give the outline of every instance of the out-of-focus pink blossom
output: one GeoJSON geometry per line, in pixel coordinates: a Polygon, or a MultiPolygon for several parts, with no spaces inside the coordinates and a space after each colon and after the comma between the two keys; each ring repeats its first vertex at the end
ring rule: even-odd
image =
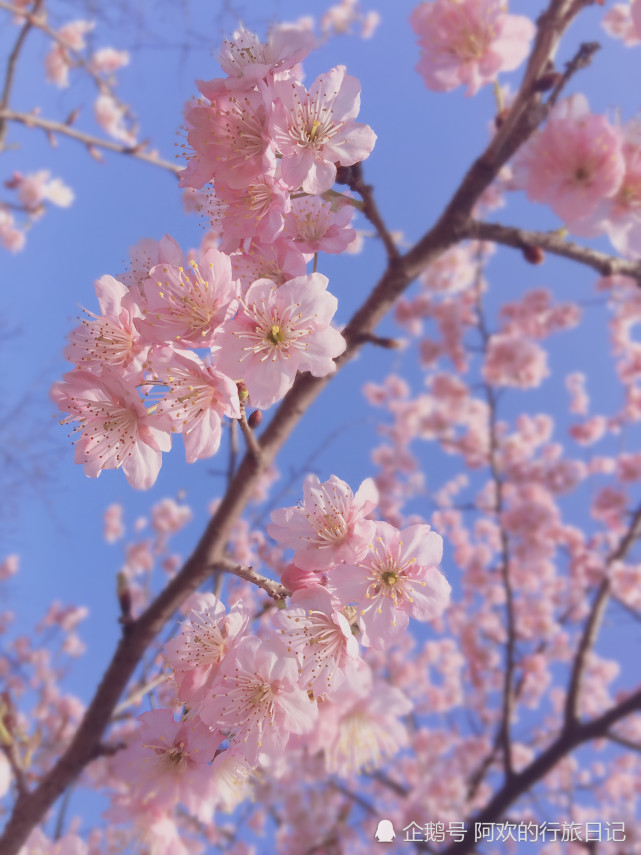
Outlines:
{"type": "Polygon", "coordinates": [[[0,581],[4,581],[13,576],[18,572],[19,566],[19,556],[16,554],[11,554],[5,558],[5,559],[0,565],[0,581]]]}
{"type": "Polygon", "coordinates": [[[440,91],[449,91],[462,84],[467,86],[467,95],[474,95],[482,85],[495,80],[499,71],[511,71],[517,68],[527,56],[536,28],[532,21],[525,16],[508,14],[504,3],[499,0],[462,0],[455,2],[448,0],[434,0],[434,2],[423,2],[413,12],[410,19],[412,28],[418,37],[422,52],[417,68],[428,88],[440,91]]]}
{"type": "Polygon", "coordinates": [[[129,52],[122,50],[117,50],[111,47],[105,47],[96,51],[93,55],[90,61],[90,66],[95,72],[105,74],[110,74],[129,64],[130,59],[129,52]]]}
{"type": "Polygon", "coordinates": [[[625,164],[622,147],[622,134],[604,116],[592,114],[585,96],[578,94],[559,102],[553,110],[545,127],[535,133],[514,160],[515,185],[525,190],[530,200],[549,204],[556,214],[571,227],[592,215],[600,201],[617,193],[625,172],[625,164]]]}
{"type": "Polygon", "coordinates": [[[617,3],[608,9],[602,21],[602,25],[605,31],[611,36],[615,38],[621,39],[626,46],[631,47],[639,43],[641,39],[641,33],[637,33],[637,28],[631,13],[633,3],[617,3]]]}
{"type": "Polygon", "coordinates": [[[111,94],[103,93],[97,97],[94,103],[94,117],[99,126],[111,137],[127,146],[133,146],[136,142],[136,134],[127,126],[125,109],[111,94]]]}
{"type": "Polygon", "coordinates": [[[490,337],[483,368],[483,375],[486,381],[492,385],[528,388],[537,387],[549,373],[547,365],[547,354],[537,343],[517,334],[499,333],[490,337]]]}

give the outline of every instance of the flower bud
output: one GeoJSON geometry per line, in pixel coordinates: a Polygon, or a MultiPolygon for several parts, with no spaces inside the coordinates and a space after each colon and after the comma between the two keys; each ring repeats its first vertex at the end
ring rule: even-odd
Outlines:
{"type": "Polygon", "coordinates": [[[262,420],[262,411],[258,409],[252,412],[248,418],[248,423],[249,427],[253,430],[261,424],[262,420]]]}
{"type": "Polygon", "coordinates": [[[522,252],[525,260],[534,265],[539,265],[544,261],[545,255],[543,250],[539,246],[526,245],[522,247],[522,252]]]}

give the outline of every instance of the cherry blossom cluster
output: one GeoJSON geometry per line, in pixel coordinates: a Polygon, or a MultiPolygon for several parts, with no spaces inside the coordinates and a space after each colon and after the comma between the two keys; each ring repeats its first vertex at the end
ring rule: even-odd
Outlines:
{"type": "Polygon", "coordinates": [[[186,115],[189,162],[181,177],[182,187],[198,189],[213,182],[214,192],[206,194],[203,206],[221,233],[221,248],[226,251],[273,246],[278,256],[293,249],[305,255],[323,252],[341,253],[356,237],[349,225],[352,211],[350,202],[332,190],[338,167],[348,167],[367,158],[377,138],[370,127],[356,121],[360,105],[360,84],[340,65],[319,76],[307,90],[301,81],[301,62],[314,46],[314,35],[302,26],[280,25],[272,30],[266,43],[247,30],[241,28],[222,47],[219,63],[228,76],[197,84],[204,98],[187,108],[186,115]]]}
{"type": "Polygon", "coordinates": [[[95,283],[101,314],[90,313],[71,334],[66,354],[76,367],[52,388],[52,397],[79,434],[74,455],[89,477],[97,477],[104,468],[122,468],[133,487],[146,488],[154,484],[161,465],[161,452],[170,450],[173,433],[182,433],[188,462],[212,456],[220,446],[223,417],[241,418],[241,404],[237,383],[242,382],[252,404],[264,409],[282,398],[300,370],[323,376],[335,370],[334,360],[346,347],[342,335],[330,325],[337,306],[336,298],[327,292],[328,279],[318,272],[294,277],[280,286],[268,278],[259,278],[242,292],[240,280],[232,277],[232,258],[218,249],[208,249],[187,261],[174,240],[166,237],[161,242],[145,241],[134,251],[133,270],[118,279],[105,275],[95,283]],[[141,397],[139,389],[156,394],[141,397]]]}
{"type": "Polygon", "coordinates": [[[359,105],[359,83],[340,66],[319,77],[307,92],[294,68],[313,46],[313,35],[303,27],[275,27],[266,43],[243,28],[224,44],[219,61],[229,77],[199,84],[209,102],[187,107],[188,141],[194,150],[181,177],[183,186],[197,188],[212,180],[216,189],[207,208],[219,233],[209,236],[200,252],[186,257],[173,239],[143,242],[134,250],[131,271],[117,278],[106,276],[95,282],[100,314],[87,313],[87,318],[71,333],[66,355],[77,367],[52,389],[53,398],[77,431],[76,461],[84,464],[86,474],[93,478],[106,468],[122,468],[131,485],[146,489],[156,481],[163,451],[170,451],[172,433],[182,433],[188,463],[215,454],[220,445],[222,418],[239,419],[247,396],[252,406],[264,409],[279,401],[291,387],[298,372],[307,371],[320,378],[336,370],[334,361],[345,349],[345,340],[332,324],[338,301],[327,291],[328,279],[318,272],[306,273],[306,264],[321,251],[340,253],[354,240],[350,203],[334,208],[336,166],[350,166],[368,156],[376,137],[369,127],[354,121],[359,105]],[[238,382],[246,398],[239,399],[238,382]]]}
{"type": "MultiPolygon", "coordinates": [[[[213,593],[194,594],[183,608],[184,620],[180,634],[165,645],[164,654],[174,674],[176,699],[171,698],[169,685],[163,693],[174,709],[158,709],[142,714],[137,730],[122,732],[128,745],[107,762],[108,784],[114,794],[107,816],[117,823],[133,821],[153,852],[163,851],[152,841],[163,834],[172,842],[171,852],[182,853],[174,813],[177,804],[202,823],[209,824],[215,810],[231,810],[259,785],[254,776],[258,768],[277,780],[289,774],[293,764],[322,764],[326,773],[348,777],[376,769],[410,741],[402,719],[414,706],[404,692],[385,681],[374,668],[377,657],[402,643],[409,617],[428,622],[438,618],[449,603],[450,586],[437,568],[442,556],[442,539],[425,523],[401,529],[370,519],[379,497],[371,479],[364,482],[356,494],[335,475],[323,484],[313,475],[305,483],[303,504],[273,512],[269,531],[279,548],[293,551],[291,562],[280,560],[281,579],[293,593],[284,607],[268,610],[255,628],[251,595],[231,595],[229,611],[213,593]],[[363,655],[372,652],[372,663],[363,655]]],[[[152,510],[153,527],[159,535],[176,531],[185,520],[184,509],[167,499],[152,510]]],[[[112,506],[104,518],[108,540],[122,536],[121,508],[112,506]]],[[[129,548],[127,563],[137,560],[129,548]]]]}

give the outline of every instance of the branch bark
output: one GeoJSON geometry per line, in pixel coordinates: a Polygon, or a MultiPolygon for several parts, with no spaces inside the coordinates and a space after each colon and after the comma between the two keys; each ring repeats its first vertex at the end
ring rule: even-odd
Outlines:
{"type": "Polygon", "coordinates": [[[33,113],[21,113],[4,107],[0,112],[0,124],[13,121],[29,127],[40,128],[48,133],[59,134],[69,137],[83,144],[89,149],[103,149],[132,157],[159,167],[173,173],[178,176],[182,170],[181,166],[164,160],[155,154],[144,150],[138,146],[129,146],[81,132],[70,126],[59,122],[43,118],[33,113]]]}
{"type": "Polygon", "coordinates": [[[634,278],[641,287],[641,263],[620,258],[587,248],[567,240],[556,232],[541,232],[522,229],[494,223],[487,223],[471,220],[467,225],[465,230],[468,237],[488,241],[522,250],[533,247],[537,247],[552,254],[567,258],[592,268],[603,276],[622,275],[634,278]]]}

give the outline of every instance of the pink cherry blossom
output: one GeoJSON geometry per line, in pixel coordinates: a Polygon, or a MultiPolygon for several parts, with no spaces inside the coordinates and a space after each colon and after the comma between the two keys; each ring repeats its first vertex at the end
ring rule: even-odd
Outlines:
{"type": "Polygon", "coordinates": [[[283,230],[285,222],[284,216],[291,210],[290,194],[287,186],[281,181],[267,175],[250,182],[242,188],[229,188],[217,182],[216,194],[222,208],[218,214],[223,235],[220,246],[226,252],[230,252],[245,244],[252,238],[269,245],[283,230]]]}
{"type": "Polygon", "coordinates": [[[585,96],[577,94],[557,104],[543,129],[536,132],[516,157],[514,164],[516,185],[526,190],[529,200],[548,203],[558,216],[571,226],[592,214],[601,200],[616,195],[625,172],[621,133],[603,116],[591,114],[585,96]]]}
{"type": "Polygon", "coordinates": [[[339,205],[337,209],[329,202],[316,195],[293,199],[290,211],[285,218],[285,235],[294,240],[296,246],[304,253],[315,253],[319,252],[342,253],[354,239],[356,233],[350,226],[354,210],[348,203],[339,205]]]}
{"type": "Polygon", "coordinates": [[[88,317],[69,334],[70,343],[65,350],[66,358],[78,365],[92,370],[107,365],[119,370],[125,375],[139,375],[143,369],[143,363],[149,349],[134,324],[135,319],[142,317],[142,313],[133,293],[121,282],[106,274],[94,283],[100,309],[100,315],[85,310],[88,317]]]}
{"type": "Polygon", "coordinates": [[[224,81],[199,82],[199,87],[205,96],[209,97],[214,83],[214,92],[222,82],[229,89],[249,89],[259,82],[271,75],[291,69],[305,58],[314,47],[315,39],[312,32],[296,25],[282,24],[271,29],[266,43],[261,42],[258,36],[241,26],[231,37],[223,42],[219,55],[220,65],[229,78],[224,81]]]}
{"type": "Polygon", "coordinates": [[[301,187],[305,193],[320,194],[331,188],[336,176],[336,164],[348,166],[364,160],[372,151],[377,137],[369,126],[353,121],[360,108],[360,84],[356,79],[346,74],[345,66],[337,66],[316,79],[308,92],[300,82],[294,79],[276,81],[273,85],[275,102],[270,122],[270,131],[276,147],[282,156],[282,179],[294,190],[301,187]]]}
{"type": "Polygon", "coordinates": [[[547,353],[536,343],[518,334],[506,333],[498,333],[490,337],[483,368],[483,375],[486,381],[492,385],[528,388],[539,386],[543,380],[549,373],[547,365],[547,353]]]}
{"type": "Polygon", "coordinates": [[[135,739],[125,750],[118,753],[113,760],[113,768],[117,775],[126,782],[134,797],[138,797],[144,805],[156,808],[170,808],[180,801],[195,816],[205,823],[211,820],[216,798],[215,780],[210,764],[221,741],[221,735],[211,730],[197,718],[176,722],[170,710],[158,709],[142,714],[138,719],[142,725],[135,739]]]}
{"type": "Polygon", "coordinates": [[[187,268],[170,264],[159,264],[152,268],[143,286],[146,304],[143,308],[144,319],[136,321],[136,326],[150,342],[180,341],[193,347],[205,347],[210,344],[216,329],[226,318],[230,303],[237,293],[237,283],[231,278],[231,263],[229,257],[213,248],[205,253],[198,264],[192,260],[187,268]]]}
{"type": "Polygon", "coordinates": [[[168,418],[149,414],[137,394],[128,388],[109,368],[103,368],[99,375],[78,369],[66,374],[63,381],[55,383],[51,391],[52,398],[61,410],[69,413],[61,423],[78,423],[74,429],[81,432],[76,444],[75,462],[84,464],[85,474],[96,478],[103,469],[122,468],[130,484],[137,489],[146,489],[153,485],[161,467],[161,451],[169,451],[171,444],[168,418]]]}
{"type": "Polygon", "coordinates": [[[291,241],[281,237],[270,244],[264,244],[254,241],[247,247],[231,256],[233,277],[240,280],[243,294],[257,279],[269,279],[278,286],[292,279],[306,274],[306,261],[301,251],[293,245],[291,241]]]}
{"type": "Polygon", "coordinates": [[[173,667],[179,688],[179,697],[195,709],[199,708],[208,691],[222,661],[243,635],[249,620],[249,615],[242,602],[236,602],[227,615],[224,606],[213,594],[208,593],[200,596],[189,613],[180,635],[165,644],[165,653],[169,664],[173,667]]]}
{"type": "Polygon", "coordinates": [[[252,405],[264,409],[281,399],[292,385],[298,371],[309,371],[315,376],[324,376],[335,371],[334,359],[344,351],[346,344],[341,334],[329,324],[337,308],[337,299],[326,291],[328,280],[321,274],[313,273],[292,279],[279,287],[274,282],[264,279],[254,282],[239,302],[237,314],[215,335],[213,345],[213,361],[217,368],[235,380],[241,380],[246,383],[252,405]]]}
{"type": "Polygon", "coordinates": [[[317,716],[317,705],[311,701],[306,692],[298,687],[298,670],[296,658],[276,641],[262,641],[254,636],[247,636],[235,646],[225,661],[220,675],[215,681],[201,709],[201,716],[204,721],[229,733],[232,747],[244,756],[249,765],[275,760],[287,743],[290,734],[304,734],[312,730],[317,716]]]}
{"type": "Polygon", "coordinates": [[[623,254],[634,259],[641,259],[641,121],[632,119],[623,129],[623,145],[622,150],[625,168],[620,185],[616,193],[601,204],[595,213],[595,217],[599,218],[616,249],[623,254]]]}
{"type": "Polygon", "coordinates": [[[157,404],[155,413],[168,415],[182,434],[188,463],[214,455],[220,446],[223,417],[240,418],[240,405],[236,384],[228,377],[210,365],[206,365],[194,352],[167,348],[152,357],[151,363],[156,377],[155,381],[169,387],[157,404]]]}
{"type": "Polygon", "coordinates": [[[372,479],[365,479],[355,496],[347,483],[333,475],[322,485],[317,476],[309,474],[305,480],[302,505],[273,511],[267,532],[283,546],[294,549],[294,564],[303,570],[322,571],[341,563],[355,563],[366,554],[374,532],[375,523],[366,519],[378,502],[378,493],[372,479]]]}
{"type": "Polygon", "coordinates": [[[418,36],[422,52],[417,68],[428,88],[439,91],[449,91],[462,84],[467,86],[467,95],[474,95],[481,86],[496,79],[498,72],[515,70],[526,57],[536,30],[532,21],[525,16],[508,14],[504,3],[499,0],[462,0],[455,2],[448,0],[436,0],[421,3],[410,16],[411,27],[418,36]]]}
{"type": "Polygon", "coordinates": [[[287,609],[276,612],[273,617],[273,623],[280,631],[289,651],[296,653],[301,664],[300,685],[304,688],[312,691],[316,698],[335,693],[354,670],[359,659],[359,648],[348,621],[340,609],[340,603],[333,601],[331,595],[322,587],[316,586],[311,588],[304,588],[294,592],[287,609]]]}
{"type": "Polygon", "coordinates": [[[440,615],[449,602],[451,587],[436,566],[440,563],[443,547],[442,538],[427,525],[414,525],[400,531],[389,523],[377,522],[374,537],[366,557],[355,565],[338,565],[328,571],[328,587],[343,604],[356,602],[364,644],[382,647],[395,638],[407,625],[410,616],[422,621],[431,620],[440,615]]]}
{"type": "Polygon", "coordinates": [[[194,153],[188,154],[188,164],[180,176],[180,186],[199,189],[209,181],[221,182],[232,188],[242,189],[248,182],[257,181],[266,175],[274,175],[276,163],[267,126],[267,111],[262,95],[254,90],[241,93],[210,93],[210,104],[198,103],[188,108],[185,117],[188,129],[188,143],[194,153]]]}

